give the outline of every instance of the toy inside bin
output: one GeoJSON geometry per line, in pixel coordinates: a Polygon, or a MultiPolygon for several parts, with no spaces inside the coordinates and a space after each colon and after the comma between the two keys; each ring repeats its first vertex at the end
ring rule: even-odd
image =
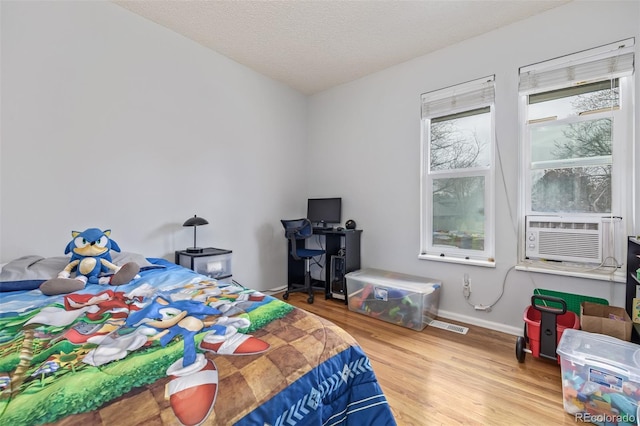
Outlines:
{"type": "Polygon", "coordinates": [[[564,304],[564,309],[547,306],[549,304],[541,305],[536,303],[537,298],[544,299],[545,302],[552,301],[550,297],[538,296],[534,295],[532,298],[532,304],[524,311],[524,319],[526,326],[526,333],[529,340],[529,344],[531,352],[534,357],[543,357],[549,359],[555,359],[560,363],[560,359],[556,354],[556,349],[559,342],[565,329],[580,329],[580,320],[577,314],[566,309],[566,305],[562,299],[557,300],[564,304]],[[553,340],[554,329],[556,337],[553,340]]]}

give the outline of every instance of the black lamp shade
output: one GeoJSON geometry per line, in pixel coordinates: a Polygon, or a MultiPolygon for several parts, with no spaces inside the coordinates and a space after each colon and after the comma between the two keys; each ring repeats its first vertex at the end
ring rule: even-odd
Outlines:
{"type": "Polygon", "coordinates": [[[209,223],[206,219],[194,215],[192,218],[190,218],[183,223],[183,226],[198,226],[205,225],[209,223]]]}
{"type": "Polygon", "coordinates": [[[194,215],[192,218],[190,218],[183,223],[183,226],[187,227],[189,226],[194,228],[194,242],[193,246],[186,249],[187,253],[202,253],[203,249],[196,246],[196,228],[199,226],[205,225],[209,223],[206,219],[194,215]]]}

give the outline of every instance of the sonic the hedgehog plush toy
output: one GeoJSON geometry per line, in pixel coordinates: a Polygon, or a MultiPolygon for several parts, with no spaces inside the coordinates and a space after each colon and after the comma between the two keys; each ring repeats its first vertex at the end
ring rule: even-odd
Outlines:
{"type": "Polygon", "coordinates": [[[57,278],[50,279],[41,284],[39,288],[45,295],[54,295],[73,292],[84,288],[87,283],[100,284],[120,285],[129,283],[138,274],[140,267],[134,262],[129,262],[121,266],[113,265],[109,250],[121,251],[116,242],[109,238],[111,231],[107,230],[103,231],[97,228],[90,228],[82,232],[72,231],[72,239],[68,244],[65,250],[65,254],[72,253],[71,259],[66,267],[59,273],[57,278]],[[70,278],[73,271],[77,272],[75,278],[70,278]],[[103,274],[113,272],[115,274],[108,276],[103,274]]]}

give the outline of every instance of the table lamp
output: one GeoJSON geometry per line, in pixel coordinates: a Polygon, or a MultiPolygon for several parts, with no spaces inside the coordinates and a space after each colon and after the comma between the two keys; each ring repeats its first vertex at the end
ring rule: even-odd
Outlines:
{"type": "Polygon", "coordinates": [[[193,247],[189,247],[186,249],[187,253],[201,253],[205,250],[196,246],[196,227],[208,224],[207,220],[196,215],[195,215],[187,220],[182,225],[186,227],[189,226],[193,227],[194,237],[193,247]]]}

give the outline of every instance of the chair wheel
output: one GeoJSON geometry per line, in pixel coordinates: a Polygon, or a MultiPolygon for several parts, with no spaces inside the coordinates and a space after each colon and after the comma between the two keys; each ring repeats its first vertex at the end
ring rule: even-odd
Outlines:
{"type": "Polygon", "coordinates": [[[309,304],[313,304],[314,300],[314,298],[315,297],[312,296],[308,297],[307,301],[309,304]]]}
{"type": "Polygon", "coordinates": [[[288,300],[289,296],[289,293],[287,292],[286,291],[283,295],[283,299],[286,300],[288,300]]]}
{"type": "Polygon", "coordinates": [[[517,338],[516,347],[516,357],[519,363],[523,363],[525,360],[525,353],[524,349],[525,343],[525,338],[523,337],[519,337],[517,338]]]}

